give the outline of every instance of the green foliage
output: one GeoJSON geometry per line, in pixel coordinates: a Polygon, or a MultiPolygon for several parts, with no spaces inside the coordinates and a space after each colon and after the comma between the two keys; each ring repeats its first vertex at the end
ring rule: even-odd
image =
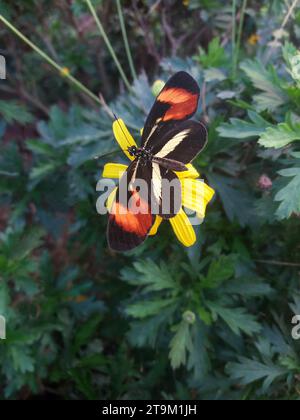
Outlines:
{"type": "Polygon", "coordinates": [[[21,124],[25,124],[29,123],[33,121],[33,117],[31,113],[23,106],[22,106],[15,101],[11,101],[7,102],[8,101],[1,100],[0,103],[0,114],[7,123],[17,122],[21,124]]]}
{"type": "Polygon", "coordinates": [[[260,61],[256,60],[245,60],[240,66],[254,86],[262,93],[255,94],[253,97],[255,107],[258,111],[262,111],[267,110],[271,112],[275,111],[279,107],[286,103],[287,97],[283,89],[282,90],[280,79],[275,70],[273,66],[267,69],[260,61]]]}
{"type": "Polygon", "coordinates": [[[207,53],[202,49],[204,48],[199,48],[199,55],[194,58],[200,63],[204,69],[205,69],[213,67],[214,68],[221,67],[227,64],[227,57],[224,49],[220,44],[220,38],[216,37],[209,43],[207,53]]]}
{"type": "Polygon", "coordinates": [[[275,197],[275,200],[281,202],[281,203],[277,211],[277,214],[280,219],[289,218],[293,212],[300,213],[300,167],[296,168],[293,168],[281,170],[279,174],[284,177],[291,178],[293,179],[287,183],[287,185],[278,192],[275,197]]]}
{"type": "MultiPolygon", "coordinates": [[[[292,13],[281,39],[278,31],[287,12],[287,1],[249,2],[242,29],[240,55],[232,47],[231,29],[238,26],[242,1],[237,1],[237,21],[233,23],[232,2],[192,0],[188,3],[141,1],[137,9],[122,1],[131,48],[139,74],[130,92],[126,92],[93,23],[80,1],[60,2],[59,8],[44,1],[0,5],[0,10],[40,46],[66,66],[95,93],[102,92],[109,105],[100,109],[66,83],[62,76],[50,72],[37,56],[17,41],[1,26],[1,32],[10,60],[9,78],[0,105],[0,314],[7,318],[7,340],[0,341],[0,399],[194,399],[299,399],[300,341],[291,339],[292,317],[300,313],[299,281],[300,143],[299,35],[299,12],[292,13]],[[143,124],[154,99],[151,87],[154,80],[167,80],[172,72],[186,70],[199,82],[202,94],[196,119],[208,122],[209,144],[194,162],[201,175],[216,191],[214,202],[209,205],[204,223],[195,227],[198,242],[187,250],[175,238],[169,223],[163,223],[157,234],[132,253],[115,255],[108,249],[106,239],[106,218],[97,214],[95,204],[98,197],[96,186],[106,162],[128,163],[113,138],[111,111],[123,119],[138,142],[143,124]],[[260,36],[257,46],[248,40],[254,33],[260,36]],[[237,56],[240,71],[234,71],[233,64],[237,56]]],[[[94,1],[95,5],[125,71],[129,73],[113,2],[94,1]]]]}
{"type": "Polygon", "coordinates": [[[273,147],[277,149],[285,146],[293,142],[293,141],[300,140],[300,123],[296,124],[292,127],[287,123],[281,123],[274,127],[268,127],[262,134],[258,142],[263,146],[268,147],[273,147]]]}

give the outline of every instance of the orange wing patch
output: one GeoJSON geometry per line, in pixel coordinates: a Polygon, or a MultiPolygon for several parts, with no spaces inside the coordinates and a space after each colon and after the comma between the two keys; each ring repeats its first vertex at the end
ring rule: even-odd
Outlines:
{"type": "Polygon", "coordinates": [[[174,119],[176,120],[180,120],[194,113],[197,107],[199,94],[194,94],[184,89],[180,88],[170,88],[168,89],[164,89],[160,94],[157,99],[158,101],[169,104],[170,106],[169,110],[165,114],[162,120],[167,121],[174,119]]]}
{"type": "Polygon", "coordinates": [[[124,206],[118,202],[114,202],[111,211],[111,215],[115,220],[116,224],[125,231],[128,232],[133,233],[139,236],[146,236],[148,233],[153,223],[152,217],[148,203],[141,199],[141,198],[136,190],[130,199],[129,208],[124,206]]]}

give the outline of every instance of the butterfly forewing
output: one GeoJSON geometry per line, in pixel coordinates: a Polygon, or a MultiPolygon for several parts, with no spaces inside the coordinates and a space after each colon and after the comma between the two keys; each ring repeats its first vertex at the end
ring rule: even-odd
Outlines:
{"type": "Polygon", "coordinates": [[[207,131],[205,127],[202,123],[193,121],[186,121],[181,123],[176,127],[168,131],[165,135],[161,137],[153,147],[152,150],[154,157],[160,158],[164,158],[178,161],[184,164],[190,163],[200,152],[205,146],[207,142],[207,131]]]}
{"type": "Polygon", "coordinates": [[[196,81],[186,72],[178,72],[172,77],[168,81],[158,96],[151,110],[144,127],[142,139],[142,147],[151,148],[157,141],[164,134],[171,128],[177,125],[179,122],[184,121],[192,117],[195,113],[197,109],[200,93],[199,87],[196,81]]]}

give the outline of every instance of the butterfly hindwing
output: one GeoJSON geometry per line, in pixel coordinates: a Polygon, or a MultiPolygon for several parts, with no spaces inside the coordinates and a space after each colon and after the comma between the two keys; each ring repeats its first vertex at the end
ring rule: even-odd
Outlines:
{"type": "Polygon", "coordinates": [[[160,137],[177,124],[190,118],[195,114],[198,106],[200,91],[198,84],[188,73],[182,71],[177,73],[172,77],[168,81],[157,97],[155,102],[146,121],[142,138],[142,147],[151,148],[157,141],[160,137]]]}
{"type": "Polygon", "coordinates": [[[155,210],[158,215],[165,219],[169,219],[173,217],[177,214],[180,209],[182,204],[181,191],[181,185],[179,180],[176,174],[172,171],[152,161],[152,202],[155,206],[155,210]]]}
{"type": "MultiPolygon", "coordinates": [[[[148,193],[146,197],[146,195],[138,191],[134,187],[134,179],[143,179],[144,174],[149,172],[144,171],[142,166],[138,160],[135,160],[129,167],[121,179],[116,194],[116,196],[110,210],[107,236],[110,248],[115,251],[125,252],[133,249],[144,242],[153,224],[155,219],[151,212],[151,206],[148,193]]],[[[145,183],[149,183],[149,180],[145,180],[145,183]]]]}

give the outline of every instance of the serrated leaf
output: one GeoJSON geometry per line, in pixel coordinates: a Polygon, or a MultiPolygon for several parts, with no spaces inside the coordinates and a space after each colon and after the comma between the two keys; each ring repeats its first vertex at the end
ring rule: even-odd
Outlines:
{"type": "Polygon", "coordinates": [[[237,307],[231,308],[224,307],[214,302],[207,302],[207,306],[208,306],[215,316],[222,318],[224,321],[235,334],[240,335],[242,331],[248,335],[252,335],[259,332],[261,328],[260,324],[257,322],[255,317],[251,314],[247,313],[245,309],[237,307]]]}
{"type": "Polygon", "coordinates": [[[53,148],[48,144],[42,142],[38,140],[27,140],[26,143],[27,148],[32,152],[33,152],[40,155],[49,156],[53,156],[53,155],[55,152],[53,148]]]}
{"type": "Polygon", "coordinates": [[[258,111],[268,110],[271,112],[275,110],[280,106],[285,104],[287,100],[287,96],[283,90],[280,85],[280,81],[273,67],[266,69],[262,63],[258,60],[252,60],[248,59],[243,62],[240,67],[245,72],[252,82],[254,86],[258,89],[262,91],[262,93],[254,95],[253,98],[256,105],[258,111]]]}
{"type": "Polygon", "coordinates": [[[40,182],[42,180],[50,174],[56,171],[58,164],[55,162],[49,162],[51,163],[46,163],[40,164],[40,165],[33,168],[30,174],[30,179],[36,183],[36,182],[40,182]]]}
{"type": "Polygon", "coordinates": [[[168,289],[172,289],[176,286],[176,282],[175,277],[170,270],[169,266],[163,262],[159,265],[149,259],[142,262],[134,262],[134,269],[126,268],[121,271],[122,279],[130,284],[138,286],[145,286],[144,292],[159,291],[168,289]]]}
{"type": "Polygon", "coordinates": [[[227,216],[231,221],[238,220],[241,226],[254,224],[256,216],[254,212],[254,198],[247,192],[246,185],[242,183],[242,181],[220,175],[214,174],[207,175],[211,186],[217,191],[220,196],[227,216]]]}
{"type": "Polygon", "coordinates": [[[284,177],[293,178],[287,185],[278,192],[275,197],[275,201],[281,202],[281,203],[276,213],[279,219],[284,219],[290,217],[292,213],[300,213],[300,168],[291,168],[277,172],[284,177]]]}
{"type": "Polygon", "coordinates": [[[220,38],[216,37],[209,43],[207,52],[205,52],[201,47],[200,49],[199,56],[194,57],[205,69],[214,67],[216,68],[221,67],[227,63],[227,57],[224,49],[220,42],[220,38]]]}
{"type": "Polygon", "coordinates": [[[238,380],[241,385],[247,385],[252,383],[256,381],[264,379],[263,386],[263,390],[266,391],[276,379],[278,379],[289,372],[284,368],[277,366],[270,362],[266,364],[244,357],[239,357],[239,363],[229,363],[227,366],[227,370],[233,380],[238,380]]]}
{"type": "Polygon", "coordinates": [[[158,314],[161,310],[166,308],[174,303],[174,299],[168,298],[170,299],[161,299],[145,301],[129,305],[126,309],[126,313],[130,316],[134,317],[135,318],[144,318],[150,316],[152,316],[158,314]]]}
{"type": "Polygon", "coordinates": [[[217,130],[221,137],[228,138],[234,138],[239,139],[242,141],[246,139],[253,138],[260,136],[270,124],[256,112],[249,110],[248,115],[250,121],[245,121],[244,119],[230,118],[230,123],[226,123],[222,124],[217,130]]]}
{"type": "Polygon", "coordinates": [[[181,365],[185,365],[187,361],[187,357],[188,351],[190,351],[192,347],[192,340],[190,330],[190,324],[189,324],[183,320],[176,328],[176,332],[172,339],[170,343],[170,349],[169,356],[172,368],[175,369],[179,368],[181,365]]]}
{"type": "Polygon", "coordinates": [[[30,354],[29,349],[24,347],[24,348],[13,346],[11,349],[11,355],[12,357],[15,370],[20,372],[24,374],[24,373],[29,372],[33,372],[35,363],[34,364],[34,359],[30,354]]]}
{"type": "Polygon", "coordinates": [[[259,144],[263,146],[268,148],[272,147],[277,149],[285,146],[296,140],[300,140],[300,124],[296,125],[292,128],[289,124],[285,123],[281,123],[274,127],[268,127],[264,133],[263,132],[259,140],[259,144]]]}
{"type": "Polygon", "coordinates": [[[0,113],[6,122],[10,124],[14,122],[16,122],[24,125],[29,123],[33,121],[33,117],[31,113],[21,104],[15,101],[11,100],[7,101],[8,100],[0,100],[0,113]]]}
{"type": "Polygon", "coordinates": [[[222,256],[212,262],[209,268],[207,276],[201,279],[201,287],[211,289],[216,288],[222,284],[225,281],[231,278],[234,274],[235,269],[234,268],[234,262],[232,257],[222,256]]]}

